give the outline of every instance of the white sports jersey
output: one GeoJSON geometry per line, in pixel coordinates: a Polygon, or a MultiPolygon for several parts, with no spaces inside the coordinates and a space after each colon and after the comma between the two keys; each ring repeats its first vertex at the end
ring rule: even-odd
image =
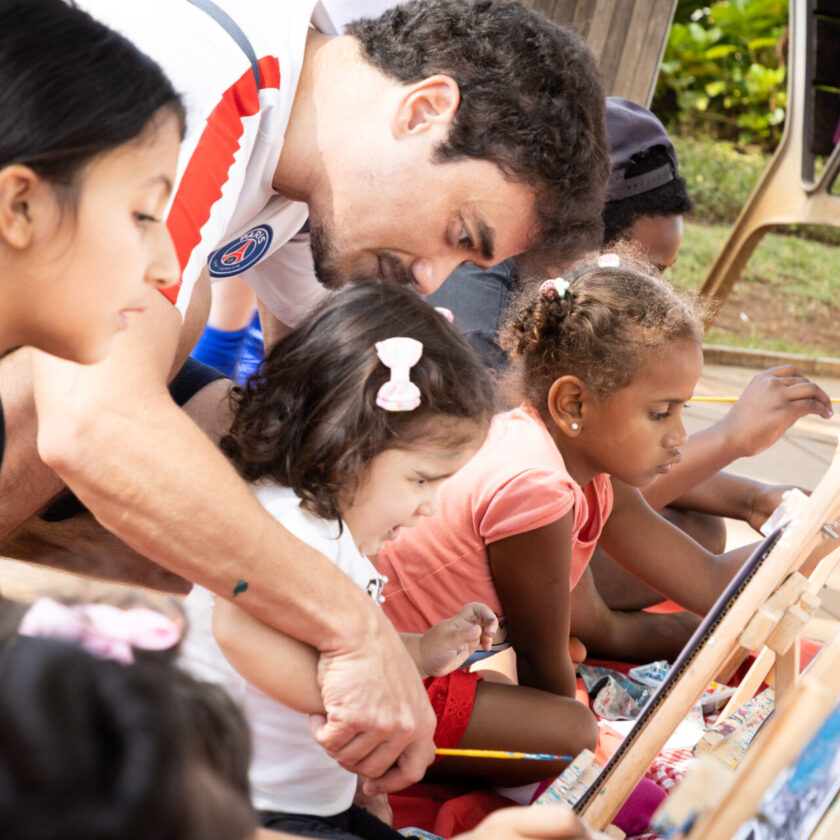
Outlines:
{"type": "MultiPolygon", "coordinates": [[[[356,788],[356,776],[343,768],[326,754],[312,737],[307,715],[289,709],[245,681],[226,660],[212,633],[214,594],[196,585],[184,601],[189,623],[189,630],[181,652],[180,664],[199,678],[221,684],[241,706],[252,729],[254,750],[250,773],[253,804],[260,810],[328,816],[339,814],[351,806],[356,788]]],[[[301,509],[299,499],[291,489],[266,483],[256,491],[257,500],[288,530],[327,557],[375,600],[380,601],[384,579],[356,547],[346,526],[339,537],[337,523],[321,519],[301,509]]],[[[265,668],[272,667],[271,661],[266,661],[265,668]]]]}
{"type": "Polygon", "coordinates": [[[209,257],[211,271],[217,278],[245,271],[289,241],[300,229],[309,214],[305,204],[286,199],[272,191],[272,178],[280,155],[303,60],[306,35],[310,24],[331,35],[337,31],[324,6],[315,0],[214,0],[245,33],[259,61],[261,80],[259,93],[248,56],[215,19],[185,0],[145,0],[141,4],[124,0],[80,0],[79,5],[127,37],[162,66],[187,107],[187,133],[181,147],[175,191],[167,212],[167,224],[174,240],[182,272],[181,286],[163,291],[184,313],[199,273],[209,257]]]}

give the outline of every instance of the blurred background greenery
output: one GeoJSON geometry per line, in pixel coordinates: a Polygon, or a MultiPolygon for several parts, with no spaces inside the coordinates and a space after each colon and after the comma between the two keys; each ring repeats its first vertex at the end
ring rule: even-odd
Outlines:
{"type": "MultiPolygon", "coordinates": [[[[764,170],[785,126],[788,10],[787,0],[721,0],[712,4],[689,0],[679,0],[651,108],[668,128],[677,150],[681,172],[696,208],[687,218],[685,242],[669,279],[681,286],[696,289],[701,285],[731,226],[764,170]]],[[[840,228],[797,227],[767,235],[753,255],[708,337],[711,342],[840,358],[840,274],[840,228]]]]}

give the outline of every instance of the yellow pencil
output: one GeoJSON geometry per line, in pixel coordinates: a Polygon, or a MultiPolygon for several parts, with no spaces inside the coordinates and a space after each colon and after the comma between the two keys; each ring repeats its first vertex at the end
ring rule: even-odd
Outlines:
{"type": "MultiPolygon", "coordinates": [[[[738,401],[739,397],[708,396],[694,396],[689,401],[689,403],[694,402],[731,402],[733,403],[738,401]]],[[[831,398],[830,403],[840,403],[840,398],[831,398]]]]}
{"type": "Polygon", "coordinates": [[[566,756],[537,753],[512,752],[496,750],[464,749],[448,748],[436,748],[435,755],[448,756],[473,757],[503,759],[557,760],[572,760],[572,756],[566,756]]]}

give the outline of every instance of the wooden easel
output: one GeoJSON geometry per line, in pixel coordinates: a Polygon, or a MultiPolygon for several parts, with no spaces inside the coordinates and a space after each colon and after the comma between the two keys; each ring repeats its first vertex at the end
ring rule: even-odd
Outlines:
{"type": "MultiPolygon", "coordinates": [[[[716,806],[699,817],[688,835],[689,840],[729,840],[744,822],[756,813],[762,796],[780,772],[798,757],[803,748],[817,732],[835,706],[840,695],[840,630],[838,630],[815,658],[790,695],[784,707],[777,709],[762,731],[761,736],[749,749],[734,774],[722,798],[716,806]]],[[[833,824],[838,824],[837,808],[828,814],[833,824]]],[[[824,836],[838,837],[837,833],[824,836]]],[[[820,825],[819,831],[828,830],[820,825]]]]}
{"type": "Polygon", "coordinates": [[[744,631],[739,642],[741,647],[747,650],[757,650],[763,646],[755,661],[718,717],[718,723],[725,719],[757,692],[772,667],[776,666],[775,692],[777,709],[783,707],[799,677],[799,645],[795,643],[803,626],[813,614],[819,604],[818,594],[840,561],[840,550],[835,550],[821,560],[808,578],[795,571],[759,611],[744,631]]]}
{"type": "MultiPolygon", "coordinates": [[[[743,651],[740,641],[744,629],[763,606],[771,612],[779,606],[766,604],[789,575],[798,569],[822,540],[836,538],[823,527],[834,528],[834,521],[840,514],[840,458],[836,451],[831,465],[811,496],[803,512],[778,534],[766,539],[756,550],[704,620],[672,668],[669,676],[644,709],[634,727],[593,784],[575,806],[575,810],[594,828],[602,829],[608,825],[676,727],[733,654],[743,651]]],[[[790,607],[800,603],[800,597],[790,607]]]]}

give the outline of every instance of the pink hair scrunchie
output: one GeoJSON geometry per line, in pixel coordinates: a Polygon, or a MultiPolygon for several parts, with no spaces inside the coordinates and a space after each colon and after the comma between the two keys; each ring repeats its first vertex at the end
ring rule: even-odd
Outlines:
{"type": "Polygon", "coordinates": [[[145,650],[164,650],[174,647],[181,639],[181,630],[178,623],[154,610],[146,608],[121,609],[112,605],[99,603],[67,605],[48,597],[42,597],[35,602],[25,614],[18,629],[21,636],[50,638],[76,643],[93,655],[127,664],[134,662],[133,648],[145,650]]]}
{"type": "Polygon", "coordinates": [[[545,280],[541,285],[539,292],[549,298],[553,298],[555,295],[560,298],[564,298],[570,286],[570,282],[561,277],[545,280]]]}

